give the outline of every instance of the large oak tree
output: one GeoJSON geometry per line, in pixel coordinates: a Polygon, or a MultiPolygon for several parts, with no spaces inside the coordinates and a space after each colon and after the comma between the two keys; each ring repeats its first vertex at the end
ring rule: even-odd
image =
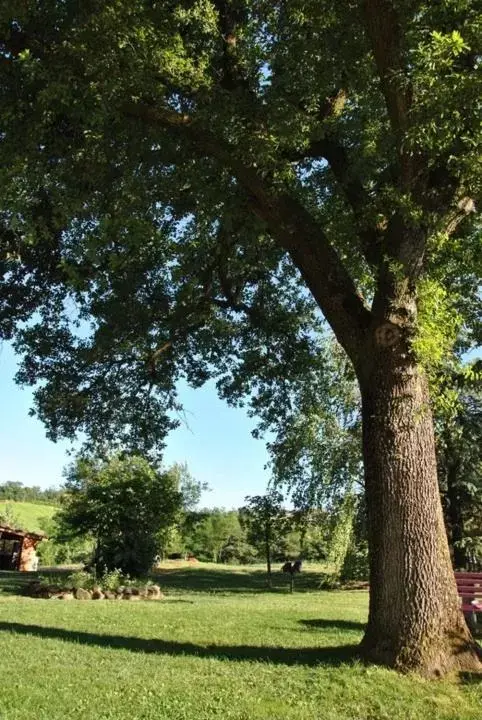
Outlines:
{"type": "Polygon", "coordinates": [[[23,320],[33,317],[35,325],[23,328],[18,345],[26,354],[22,380],[49,379],[37,394],[38,406],[54,437],[79,427],[113,438],[121,423],[143,437],[169,428],[174,382],[179,373],[198,384],[223,363],[231,363],[231,383],[222,382],[221,391],[244,393],[250,372],[266,395],[270,379],[267,368],[284,368],[286,380],[302,371],[310,379],[309,358],[316,358],[319,309],[352,362],[362,397],[363,444],[370,552],[370,612],[362,650],[373,660],[433,676],[457,668],[480,668],[475,647],[459,610],[438,490],[430,399],[425,365],[444,353],[453,323],[447,279],[470,295],[478,283],[468,265],[478,257],[475,210],[480,192],[480,15],[477,0],[408,1],[196,0],[161,2],[142,0],[35,1],[13,0],[0,11],[2,201],[2,332],[8,338],[23,320]]]}

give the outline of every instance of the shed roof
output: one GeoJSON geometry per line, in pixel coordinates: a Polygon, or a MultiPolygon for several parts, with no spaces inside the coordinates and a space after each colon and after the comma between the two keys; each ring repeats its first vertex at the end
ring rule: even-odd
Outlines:
{"type": "Polygon", "coordinates": [[[0,524],[0,533],[4,532],[24,538],[27,537],[39,540],[47,539],[47,535],[44,533],[34,532],[30,532],[20,528],[14,528],[10,526],[6,525],[0,524]]]}

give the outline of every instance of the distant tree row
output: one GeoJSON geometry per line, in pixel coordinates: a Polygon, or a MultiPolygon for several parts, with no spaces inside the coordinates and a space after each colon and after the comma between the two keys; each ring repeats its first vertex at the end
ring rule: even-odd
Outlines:
{"type": "Polygon", "coordinates": [[[265,495],[246,497],[246,505],[238,509],[227,510],[223,508],[204,508],[181,513],[176,524],[168,532],[159,553],[162,559],[186,557],[194,557],[201,561],[230,564],[246,564],[264,562],[269,564],[302,557],[307,560],[323,560],[329,556],[334,513],[320,509],[302,511],[284,508],[282,495],[276,491],[270,491],[265,495]]]}
{"type": "MultiPolygon", "coordinates": [[[[211,508],[191,512],[184,515],[172,534],[162,553],[162,557],[183,556],[193,556],[202,561],[235,564],[247,564],[266,560],[266,527],[263,523],[249,525],[247,507],[236,510],[227,510],[220,508],[211,508]]],[[[308,521],[309,525],[307,531],[300,525],[297,513],[284,511],[283,516],[277,516],[272,531],[268,530],[269,536],[270,557],[273,562],[296,558],[301,555],[306,559],[315,560],[323,559],[328,551],[329,537],[329,527],[328,514],[320,510],[313,510],[308,521]],[[320,522],[316,522],[315,517],[319,518],[320,522]]]]}
{"type": "Polygon", "coordinates": [[[15,481],[8,481],[0,485],[0,501],[30,502],[47,504],[51,505],[55,504],[59,504],[63,490],[55,488],[42,488],[38,486],[25,486],[23,483],[15,481]]]}

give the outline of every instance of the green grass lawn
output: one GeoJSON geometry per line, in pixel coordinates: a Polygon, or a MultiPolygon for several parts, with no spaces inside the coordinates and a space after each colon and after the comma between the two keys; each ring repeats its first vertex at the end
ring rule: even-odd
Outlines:
{"type": "Polygon", "coordinates": [[[58,509],[58,507],[48,505],[31,503],[27,502],[0,501],[0,515],[5,509],[6,505],[13,509],[16,521],[15,525],[31,532],[37,532],[42,530],[41,525],[39,521],[43,518],[50,519],[58,509]]]}
{"type": "Polygon", "coordinates": [[[317,591],[316,574],[308,569],[299,580],[299,591],[290,596],[286,590],[286,578],[277,573],[274,592],[265,591],[261,570],[200,565],[191,568],[175,567],[161,572],[158,579],[167,596],[161,602],[130,602],[35,600],[14,595],[16,577],[0,574],[0,650],[0,720],[55,720],[60,718],[158,720],[256,719],[279,720],[480,720],[482,716],[482,684],[475,682],[429,682],[358,662],[355,648],[362,635],[367,613],[367,593],[363,591],[317,591]]]}

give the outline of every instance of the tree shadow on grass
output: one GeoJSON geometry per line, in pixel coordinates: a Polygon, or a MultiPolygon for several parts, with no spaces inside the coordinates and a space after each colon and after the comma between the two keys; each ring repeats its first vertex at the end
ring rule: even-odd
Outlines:
{"type": "Polygon", "coordinates": [[[31,581],[30,573],[27,578],[22,577],[21,573],[17,573],[0,571],[0,594],[9,595],[21,595],[27,583],[31,581]]]}
{"type": "Polygon", "coordinates": [[[21,593],[22,587],[18,583],[12,582],[8,582],[2,581],[0,584],[0,594],[9,595],[17,595],[21,593]]]}
{"type": "Polygon", "coordinates": [[[364,631],[367,623],[361,622],[339,619],[303,619],[298,622],[307,628],[315,630],[318,629],[336,630],[335,629],[343,630],[364,631]]]}
{"type": "Polygon", "coordinates": [[[0,631],[23,635],[54,639],[84,645],[127,650],[134,652],[149,654],[186,655],[203,658],[214,658],[231,661],[253,661],[292,666],[298,665],[305,666],[338,666],[345,663],[354,663],[358,658],[358,646],[353,645],[313,648],[285,648],[268,646],[222,645],[213,645],[203,646],[188,642],[181,642],[113,635],[107,635],[67,630],[62,628],[48,627],[16,623],[0,622],[0,631]]]}
{"type": "Polygon", "coordinates": [[[464,685],[482,685],[482,673],[470,672],[460,672],[459,675],[459,681],[464,685]]]}

